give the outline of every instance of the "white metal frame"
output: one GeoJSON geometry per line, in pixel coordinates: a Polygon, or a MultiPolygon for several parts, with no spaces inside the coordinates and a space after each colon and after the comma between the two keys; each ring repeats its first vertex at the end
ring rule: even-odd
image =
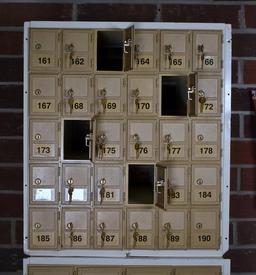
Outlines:
{"type": "MultiPolygon", "coordinates": [[[[53,256],[57,257],[64,256],[69,257],[76,256],[107,257],[126,258],[130,256],[135,257],[193,257],[222,257],[224,253],[228,250],[229,236],[229,206],[230,178],[229,174],[230,166],[230,130],[231,108],[231,25],[223,24],[183,23],[144,23],[122,22],[65,22],[43,21],[34,21],[30,22],[25,22],[24,27],[24,142],[23,146],[24,160],[24,250],[26,254],[33,256],[53,256]],[[161,251],[163,250],[95,250],[91,249],[85,250],[64,250],[60,251],[44,250],[30,250],[28,244],[29,223],[28,218],[29,186],[29,155],[28,151],[29,145],[29,130],[28,112],[29,104],[28,100],[29,80],[28,72],[29,66],[29,32],[30,28],[39,28],[81,29],[104,29],[108,28],[117,29],[126,29],[132,25],[137,29],[144,29],[193,30],[219,30],[223,32],[223,42],[222,46],[224,65],[222,73],[224,80],[222,99],[223,105],[223,112],[221,117],[223,125],[222,139],[221,142],[223,146],[221,165],[222,166],[221,187],[222,198],[221,205],[221,224],[220,232],[221,240],[220,249],[216,250],[194,249],[161,251]]],[[[194,260],[184,259],[179,261],[189,263],[194,260]]],[[[165,262],[159,259],[153,264],[165,262]]],[[[49,260],[42,260],[42,262],[49,263],[49,260]]],[[[113,264],[115,260],[113,259],[109,261],[113,264]]],[[[212,265],[215,260],[210,260],[212,265]]],[[[199,260],[195,260],[199,265],[199,260]]],[[[26,262],[33,261],[32,259],[26,262]]],[[[170,263],[170,258],[167,263],[170,263]]],[[[144,260],[139,263],[144,263],[144,260]]]]}

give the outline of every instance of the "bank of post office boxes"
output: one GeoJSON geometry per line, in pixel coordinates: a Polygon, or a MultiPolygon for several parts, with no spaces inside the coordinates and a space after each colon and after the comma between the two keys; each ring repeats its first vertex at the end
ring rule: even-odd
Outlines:
{"type": "Polygon", "coordinates": [[[30,71],[43,71],[47,70],[47,72],[52,71],[58,71],[60,64],[59,56],[60,38],[60,31],[53,29],[32,29],[30,33],[30,71]]]}
{"type": "Polygon", "coordinates": [[[30,74],[30,88],[29,93],[30,111],[30,115],[42,115],[46,116],[50,115],[55,116],[53,115],[58,115],[59,109],[59,84],[57,75],[42,75],[30,74]]]}
{"type": "Polygon", "coordinates": [[[118,204],[122,204],[123,202],[124,177],[124,170],[123,166],[114,164],[108,165],[104,165],[97,164],[95,167],[94,183],[95,189],[95,204],[100,205],[118,204]]]}
{"type": "Polygon", "coordinates": [[[156,88],[157,82],[155,76],[147,75],[136,76],[130,75],[128,78],[128,115],[134,115],[138,116],[139,115],[143,116],[156,115],[157,104],[156,93],[156,88]]]}
{"type": "Polygon", "coordinates": [[[94,216],[94,221],[95,225],[94,230],[94,247],[98,249],[119,249],[123,247],[123,209],[100,208],[102,209],[95,209],[94,216]]]}
{"type": "Polygon", "coordinates": [[[94,150],[95,160],[98,161],[107,161],[105,160],[114,161],[119,161],[123,159],[124,153],[124,126],[123,121],[119,120],[112,120],[97,120],[95,124],[96,129],[96,133],[94,150]]]}
{"type": "Polygon", "coordinates": [[[63,195],[63,203],[66,204],[89,204],[91,199],[90,198],[91,171],[91,166],[86,164],[64,164],[63,167],[63,175],[62,179],[63,195]]]}
{"type": "Polygon", "coordinates": [[[88,115],[92,114],[93,110],[93,98],[91,86],[92,84],[92,78],[87,75],[74,75],[63,75],[63,100],[64,106],[63,115],[71,115],[75,116],[84,115],[88,115]]]}
{"type": "Polygon", "coordinates": [[[157,69],[158,63],[158,35],[159,35],[157,31],[145,30],[136,30],[135,33],[134,57],[134,70],[142,70],[144,71],[157,69]]]}
{"type": "Polygon", "coordinates": [[[92,32],[89,30],[64,30],[63,33],[63,70],[70,72],[82,72],[80,71],[86,72],[91,71],[93,66],[92,53],[92,32]]]}
{"type": "Polygon", "coordinates": [[[30,222],[29,220],[30,225],[29,236],[29,247],[32,249],[57,249],[58,227],[57,212],[57,208],[30,208],[29,212],[30,222]]]}
{"type": "Polygon", "coordinates": [[[119,267],[109,267],[103,266],[105,267],[97,267],[79,268],[77,270],[77,274],[80,275],[115,275],[123,275],[124,273],[124,269],[119,267]]]}
{"type": "Polygon", "coordinates": [[[161,71],[186,71],[190,69],[191,63],[191,52],[190,39],[191,33],[188,31],[173,31],[167,30],[165,31],[161,31],[161,71]]]}
{"type": "Polygon", "coordinates": [[[147,160],[154,160],[156,157],[156,147],[155,149],[157,138],[157,126],[156,121],[152,120],[128,120],[128,139],[127,150],[128,150],[127,154],[128,160],[135,160],[137,161],[142,160],[146,161],[147,160]]]}
{"type": "Polygon", "coordinates": [[[127,222],[126,226],[127,248],[134,249],[153,249],[155,246],[155,209],[133,209],[127,209],[127,222]]]}
{"type": "Polygon", "coordinates": [[[167,211],[159,210],[159,220],[158,227],[159,225],[158,231],[159,229],[159,248],[162,249],[186,249],[187,247],[187,228],[188,214],[186,209],[168,209],[167,211]]]}
{"type": "Polygon", "coordinates": [[[193,69],[199,71],[220,71],[222,66],[222,35],[220,31],[194,31],[193,34],[193,69]]]}
{"type": "Polygon", "coordinates": [[[81,208],[63,208],[62,219],[62,247],[68,249],[72,249],[89,248],[90,246],[90,211],[89,209],[81,208]]]}
{"type": "Polygon", "coordinates": [[[220,168],[218,165],[206,164],[199,164],[197,165],[192,165],[191,198],[192,205],[193,204],[216,204],[219,202],[220,198],[220,168]]]}
{"type": "Polygon", "coordinates": [[[58,165],[56,164],[32,164],[34,165],[30,165],[30,203],[33,204],[56,204],[58,199],[57,194],[58,196],[58,186],[59,182],[58,171],[58,165]]]}
{"type": "Polygon", "coordinates": [[[171,275],[176,274],[173,272],[175,272],[173,268],[165,268],[160,266],[158,267],[131,267],[127,268],[127,275],[171,275]]]}
{"type": "Polygon", "coordinates": [[[213,266],[201,267],[193,267],[189,266],[191,267],[178,267],[177,266],[175,275],[218,275],[222,274],[221,269],[221,268],[217,266],[218,267],[213,266]]]}
{"type": "Polygon", "coordinates": [[[28,269],[28,275],[73,275],[74,268],[69,266],[33,266],[29,266],[28,269]]]}
{"type": "Polygon", "coordinates": [[[210,249],[215,249],[219,248],[219,238],[220,224],[219,217],[220,213],[218,208],[210,207],[212,208],[203,207],[205,208],[195,208],[191,209],[191,248],[210,249]]]}
{"type": "Polygon", "coordinates": [[[42,120],[36,119],[34,120],[30,120],[30,158],[33,159],[44,160],[42,159],[49,160],[57,160],[59,156],[58,155],[58,121],[54,120],[42,120]]]}
{"type": "Polygon", "coordinates": [[[95,78],[95,100],[96,114],[106,116],[123,116],[125,109],[125,101],[126,101],[125,97],[126,91],[125,92],[126,85],[126,81],[123,76],[115,75],[97,75],[95,78]]]}
{"type": "Polygon", "coordinates": [[[188,158],[189,135],[188,134],[188,120],[161,120],[160,123],[160,161],[174,161],[187,160],[188,158]]]}
{"type": "Polygon", "coordinates": [[[219,116],[221,111],[221,91],[222,81],[220,76],[216,75],[206,75],[198,74],[197,79],[197,86],[195,98],[196,105],[195,103],[196,114],[199,116],[219,116]]]}
{"type": "Polygon", "coordinates": [[[212,120],[209,119],[205,120],[193,120],[192,123],[192,160],[219,160],[221,151],[221,143],[220,139],[221,133],[221,126],[219,120],[212,120]]]}

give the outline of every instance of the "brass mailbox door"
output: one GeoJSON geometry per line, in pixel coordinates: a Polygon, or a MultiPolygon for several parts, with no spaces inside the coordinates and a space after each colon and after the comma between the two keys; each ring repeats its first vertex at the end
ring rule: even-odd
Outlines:
{"type": "Polygon", "coordinates": [[[220,132],[220,120],[212,120],[208,119],[206,120],[193,120],[192,123],[192,160],[219,160],[220,158],[221,145],[220,140],[221,133],[220,132]]]}
{"type": "Polygon", "coordinates": [[[30,71],[43,71],[47,70],[47,72],[52,71],[58,71],[60,66],[59,61],[59,47],[60,31],[52,29],[31,29],[30,34],[30,71]]]}
{"type": "Polygon", "coordinates": [[[158,223],[159,229],[159,248],[162,249],[186,249],[187,247],[187,222],[188,214],[186,209],[168,209],[167,211],[159,210],[159,225],[158,223]]]}
{"type": "Polygon", "coordinates": [[[93,97],[91,87],[91,82],[92,80],[90,76],[86,75],[74,75],[63,75],[63,105],[64,103],[63,110],[63,114],[71,116],[87,115],[91,115],[93,112],[93,105],[92,107],[93,97]]]}
{"type": "Polygon", "coordinates": [[[128,123],[128,160],[145,160],[143,161],[150,160],[155,160],[156,154],[156,150],[155,146],[157,138],[156,129],[156,121],[152,120],[129,120],[128,123]]]}
{"type": "Polygon", "coordinates": [[[126,92],[125,90],[126,86],[126,82],[124,76],[112,75],[97,75],[95,78],[95,100],[96,114],[104,116],[119,116],[119,117],[124,115],[124,110],[126,98],[125,97],[126,92]]]}
{"type": "Polygon", "coordinates": [[[221,31],[194,31],[193,34],[193,68],[194,70],[207,72],[212,71],[220,71],[222,66],[221,64],[222,62],[222,35],[221,31]]]}
{"type": "Polygon", "coordinates": [[[127,229],[126,235],[127,237],[127,248],[132,249],[151,249],[155,248],[155,213],[154,209],[127,209],[127,225],[126,223],[127,229]]]}
{"type": "Polygon", "coordinates": [[[63,208],[62,219],[62,242],[63,248],[70,249],[89,248],[90,246],[90,211],[89,209],[79,208],[63,208]]]}
{"type": "Polygon", "coordinates": [[[82,164],[64,164],[63,167],[62,185],[63,191],[63,203],[66,204],[89,204],[90,202],[90,193],[91,175],[90,171],[91,167],[90,165],[82,164]]]}
{"type": "Polygon", "coordinates": [[[100,165],[96,164],[95,167],[94,185],[95,189],[95,204],[99,205],[122,204],[123,202],[123,198],[124,176],[124,170],[123,166],[111,164],[112,165],[100,165]]]}
{"type": "Polygon", "coordinates": [[[28,268],[28,275],[73,275],[73,267],[61,266],[57,267],[59,266],[31,266],[31,264],[28,268]]]}
{"type": "Polygon", "coordinates": [[[30,120],[30,158],[32,159],[43,160],[41,159],[50,160],[57,160],[59,156],[58,155],[58,121],[52,120],[44,120],[32,119],[34,120],[30,120]]]}
{"type": "Polygon", "coordinates": [[[170,268],[165,268],[160,266],[158,267],[128,267],[127,270],[127,275],[170,275],[174,274],[174,269],[170,268]]]}
{"type": "Polygon", "coordinates": [[[124,30],[123,35],[124,40],[123,43],[123,71],[129,71],[133,69],[134,65],[134,45],[133,47],[135,37],[134,30],[134,26],[132,26],[124,30]]]}
{"type": "Polygon", "coordinates": [[[42,75],[30,74],[30,88],[29,92],[30,110],[30,115],[42,115],[46,116],[51,115],[58,115],[59,111],[58,108],[59,100],[59,96],[58,75],[42,75]]]}
{"type": "Polygon", "coordinates": [[[115,209],[105,208],[103,209],[95,209],[95,216],[94,239],[94,247],[100,249],[121,249],[123,246],[123,225],[122,221],[123,217],[123,209],[115,209]]]}
{"type": "Polygon", "coordinates": [[[96,125],[96,137],[94,149],[95,157],[95,161],[119,161],[123,159],[123,144],[124,140],[123,121],[119,120],[97,120],[96,125]]]}
{"type": "Polygon", "coordinates": [[[182,205],[187,204],[188,198],[189,185],[188,166],[179,164],[181,165],[176,164],[178,165],[167,165],[167,207],[171,207],[175,205],[182,205]]]}
{"type": "Polygon", "coordinates": [[[56,204],[57,202],[58,186],[59,181],[58,172],[58,165],[56,164],[32,164],[34,165],[30,165],[30,203],[33,204],[56,204]]]}
{"type": "Polygon", "coordinates": [[[192,165],[192,183],[191,198],[192,204],[215,204],[219,203],[220,189],[220,168],[218,165],[206,164],[201,164],[199,165],[192,165]]]}
{"type": "Polygon", "coordinates": [[[134,70],[145,71],[156,70],[158,65],[158,35],[159,37],[158,31],[146,30],[135,30],[134,54],[134,70]]]}
{"type": "Polygon", "coordinates": [[[191,248],[210,249],[215,249],[219,248],[219,238],[220,224],[219,217],[220,213],[218,208],[212,208],[214,207],[209,208],[203,207],[205,208],[195,208],[191,209],[191,248]]]}
{"type": "Polygon", "coordinates": [[[188,126],[188,121],[182,120],[160,120],[160,161],[179,160],[188,160],[188,147],[189,143],[188,126]]]}
{"type": "Polygon", "coordinates": [[[197,80],[196,99],[195,101],[196,103],[195,109],[198,116],[220,116],[221,110],[221,91],[222,81],[220,76],[218,75],[206,75],[198,74],[197,80]]]}
{"type": "Polygon", "coordinates": [[[189,40],[190,36],[190,32],[186,31],[171,31],[161,31],[161,71],[188,71],[191,65],[191,49],[189,40]]]}
{"type": "Polygon", "coordinates": [[[155,200],[156,206],[162,209],[166,210],[167,206],[167,199],[168,193],[167,178],[166,167],[162,165],[157,164],[155,168],[155,178],[156,176],[155,182],[156,180],[155,187],[155,192],[156,192],[155,196],[155,200]]]}
{"type": "Polygon", "coordinates": [[[147,75],[136,76],[130,75],[128,78],[128,115],[145,116],[156,115],[157,104],[156,101],[156,84],[157,82],[155,76],[147,75]]]}
{"type": "Polygon", "coordinates": [[[30,222],[29,239],[29,245],[30,249],[57,249],[58,224],[57,219],[57,208],[30,208],[29,213],[30,222]]]}
{"type": "Polygon", "coordinates": [[[107,266],[102,267],[96,266],[98,267],[92,267],[84,268],[82,267],[77,269],[77,274],[80,275],[123,275],[124,273],[124,269],[115,267],[105,267],[107,266]]]}
{"type": "Polygon", "coordinates": [[[91,71],[93,66],[92,53],[92,32],[89,30],[64,30],[63,33],[63,70],[67,72],[76,71],[74,72],[81,71],[86,72],[91,71]]]}
{"type": "Polygon", "coordinates": [[[215,266],[207,266],[203,267],[195,266],[190,266],[188,267],[178,267],[177,266],[175,275],[220,275],[222,274],[221,269],[221,267],[215,266]]]}

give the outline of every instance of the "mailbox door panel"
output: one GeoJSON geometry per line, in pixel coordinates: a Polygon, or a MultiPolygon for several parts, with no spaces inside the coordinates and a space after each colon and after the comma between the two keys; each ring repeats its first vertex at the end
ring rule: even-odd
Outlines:
{"type": "Polygon", "coordinates": [[[133,268],[127,268],[127,275],[167,275],[174,274],[171,272],[175,271],[171,268],[155,267],[135,267],[133,268]]]}
{"type": "Polygon", "coordinates": [[[73,267],[65,267],[47,266],[29,266],[28,269],[28,275],[72,275],[73,273],[73,267]]]}
{"type": "Polygon", "coordinates": [[[222,274],[221,272],[221,268],[219,267],[208,266],[206,267],[177,267],[176,269],[176,273],[174,274],[181,275],[217,275],[222,274]]]}
{"type": "Polygon", "coordinates": [[[124,269],[120,268],[102,267],[95,267],[91,268],[78,268],[78,275],[112,275],[123,275],[124,269]]]}

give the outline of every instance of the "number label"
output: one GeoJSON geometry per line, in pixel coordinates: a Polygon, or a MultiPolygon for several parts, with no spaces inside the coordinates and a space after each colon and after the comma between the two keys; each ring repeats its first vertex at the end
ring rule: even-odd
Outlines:
{"type": "Polygon", "coordinates": [[[37,150],[38,154],[42,155],[46,154],[50,154],[51,152],[51,148],[48,146],[41,146],[37,147],[37,150]]]}
{"type": "Polygon", "coordinates": [[[51,59],[48,57],[49,58],[45,57],[39,57],[38,60],[39,64],[48,65],[46,64],[51,64],[51,59]]]}
{"type": "Polygon", "coordinates": [[[211,240],[211,235],[199,235],[198,237],[198,241],[201,242],[210,242],[211,240]]]}
{"type": "Polygon", "coordinates": [[[81,57],[75,57],[77,58],[72,58],[71,61],[72,65],[84,65],[85,63],[85,59],[81,57]]]}
{"type": "Polygon", "coordinates": [[[204,60],[204,64],[207,66],[213,66],[214,64],[214,59],[212,58],[207,58],[204,60]]]}
{"type": "Polygon", "coordinates": [[[201,155],[212,155],[213,153],[213,148],[211,147],[201,147],[200,150],[201,155]]]}
{"type": "Polygon", "coordinates": [[[139,153],[142,154],[148,154],[149,150],[148,151],[148,147],[140,147],[139,149],[139,153]]]}
{"type": "Polygon", "coordinates": [[[171,65],[176,66],[182,66],[183,64],[183,62],[181,58],[172,58],[174,59],[170,60],[170,65],[173,66],[171,65]]]}
{"type": "Polygon", "coordinates": [[[52,102],[39,102],[37,103],[38,107],[39,110],[44,109],[42,110],[49,109],[50,109],[51,103],[52,102]]]}
{"type": "Polygon", "coordinates": [[[103,148],[103,154],[106,155],[115,155],[116,153],[116,148],[114,147],[107,147],[103,148]]]}
{"type": "Polygon", "coordinates": [[[181,147],[171,147],[166,150],[168,150],[168,154],[177,155],[179,155],[181,152],[181,147]]]}
{"type": "Polygon", "coordinates": [[[34,144],[33,147],[33,156],[38,157],[54,157],[55,153],[55,149],[53,144],[34,144]]]}
{"type": "Polygon", "coordinates": [[[136,104],[137,109],[140,110],[150,110],[151,108],[151,106],[149,102],[140,102],[136,104]]]}
{"type": "Polygon", "coordinates": [[[137,58],[137,65],[150,65],[150,59],[148,58],[137,58]]]}
{"type": "Polygon", "coordinates": [[[171,195],[172,200],[173,199],[177,199],[181,198],[181,196],[180,192],[172,192],[171,195]]]}
{"type": "Polygon", "coordinates": [[[114,242],[115,236],[116,235],[106,235],[105,237],[105,241],[108,242],[114,242]]]}
{"type": "Polygon", "coordinates": [[[112,192],[107,191],[107,193],[106,191],[103,195],[103,198],[108,199],[113,199],[114,198],[114,194],[116,193],[112,192]]]}
{"type": "Polygon", "coordinates": [[[73,110],[80,110],[84,109],[84,104],[81,102],[77,102],[73,104],[72,107],[73,110]]]}
{"type": "Polygon", "coordinates": [[[37,235],[37,237],[36,237],[38,242],[50,242],[51,241],[50,236],[51,235],[37,235]]]}
{"type": "Polygon", "coordinates": [[[204,191],[202,192],[198,192],[199,197],[204,199],[208,198],[212,198],[212,194],[213,193],[204,191]]]}
{"type": "Polygon", "coordinates": [[[72,241],[75,242],[82,242],[83,240],[82,236],[80,235],[73,235],[72,241]]]}
{"type": "Polygon", "coordinates": [[[204,110],[205,110],[208,111],[206,110],[213,111],[214,109],[214,105],[211,103],[205,103],[204,106],[204,110]]]}
{"type": "Polygon", "coordinates": [[[114,102],[106,102],[108,103],[104,105],[105,107],[105,109],[110,110],[115,110],[117,108],[117,104],[114,102]]]}
{"type": "Polygon", "coordinates": [[[146,235],[140,235],[137,237],[137,241],[140,242],[147,242],[148,240],[148,236],[146,235]]]}
{"type": "Polygon", "coordinates": [[[180,241],[180,237],[177,235],[172,234],[169,238],[169,241],[172,242],[179,242],[180,241]]]}

